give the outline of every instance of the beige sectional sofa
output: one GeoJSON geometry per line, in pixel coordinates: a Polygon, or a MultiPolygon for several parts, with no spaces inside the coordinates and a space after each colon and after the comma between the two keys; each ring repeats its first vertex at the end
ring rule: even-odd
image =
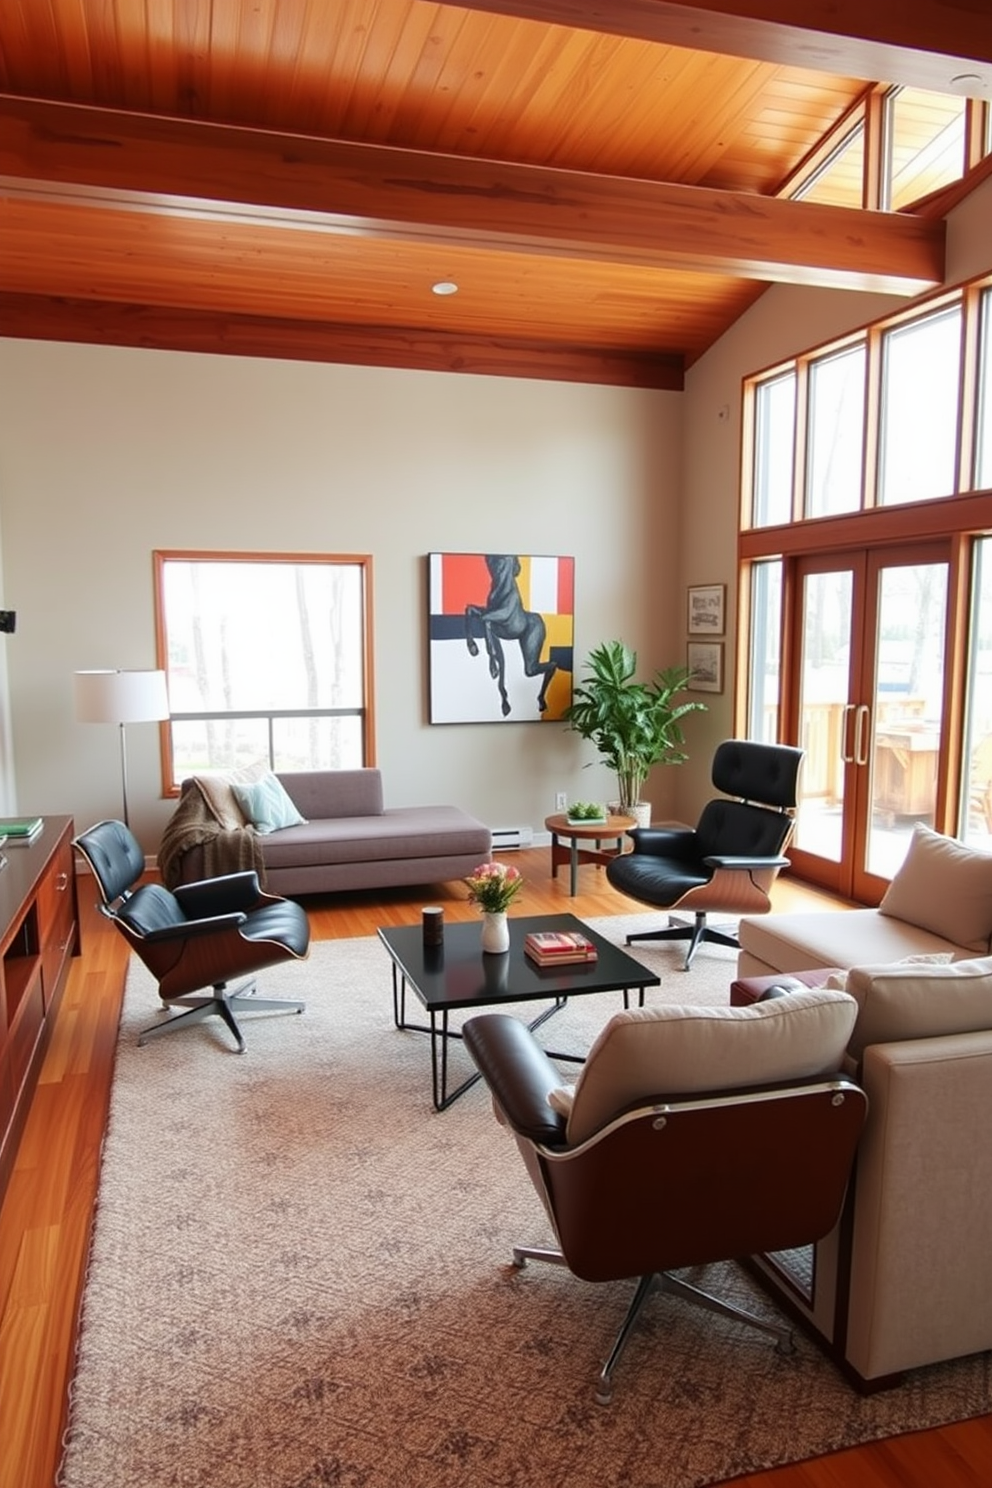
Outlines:
{"type": "MultiPolygon", "coordinates": [[[[855,996],[860,1009],[848,1050],[850,1069],[869,1096],[869,1113],[844,1218],[834,1232],[815,1247],[806,1276],[798,1282],[790,1258],[755,1258],[764,1281],[818,1334],[848,1374],[865,1389],[878,1388],[910,1369],[992,1349],[992,1056],[992,855],[969,851],[925,829],[917,829],[904,865],[879,909],[773,916],[741,925],[740,975],[807,971],[835,967],[849,968],[829,979],[855,996]],[[905,957],[952,956],[945,964],[899,964],[905,957]]],[[[740,1002],[760,989],[734,986],[732,1000],[740,1002]]]]}
{"type": "Polygon", "coordinates": [[[849,1048],[850,1070],[868,1095],[869,1109],[844,1218],[802,1261],[797,1279],[795,1256],[752,1258],[762,1279],[821,1339],[848,1375],[863,1389],[883,1388],[911,1369],[992,1350],[992,1144],[986,1139],[992,1124],[992,957],[946,964],[852,968],[844,986],[860,1004],[849,1048]]]}
{"type": "Polygon", "coordinates": [[[738,975],[753,976],[818,968],[893,963],[911,956],[942,955],[957,960],[992,953],[992,855],[970,849],[919,824],[914,830],[904,862],[877,909],[787,913],[742,918],[739,929],[738,975]]]}
{"type": "Polygon", "coordinates": [[[189,882],[234,868],[256,867],[270,891],[290,895],[437,883],[466,876],[491,854],[491,831],[486,825],[458,807],[442,805],[385,808],[380,770],[371,768],[287,773],[276,776],[304,821],[267,832],[258,831],[239,809],[233,791],[225,780],[194,778],[184,782],[177,811],[163,838],[158,861],[165,883],[189,882]]]}

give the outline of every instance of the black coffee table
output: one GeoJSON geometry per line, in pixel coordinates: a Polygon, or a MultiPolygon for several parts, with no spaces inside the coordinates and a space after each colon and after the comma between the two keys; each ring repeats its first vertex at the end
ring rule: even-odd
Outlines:
{"type": "MultiPolygon", "coordinates": [[[[449,1093],[447,1086],[447,1060],[449,1040],[461,1040],[461,1031],[449,1027],[450,1012],[520,1002],[554,1000],[529,1026],[533,1030],[566,1005],[568,997],[608,991],[623,991],[625,1008],[629,1005],[629,993],[635,989],[642,1007],[645,988],[660,985],[660,977],[571,914],[509,918],[510,950],[499,955],[481,951],[481,920],[446,925],[441,947],[424,946],[421,926],[381,927],[377,932],[392,961],[393,1009],[396,1028],[431,1034],[433,1101],[436,1110],[443,1111],[480,1078],[477,1071],[449,1093]],[[524,938],[531,931],[579,931],[596,944],[599,959],[592,963],[573,963],[560,967],[540,967],[524,954],[524,938]],[[429,1014],[429,1026],[406,1021],[406,989],[408,984],[429,1014]]],[[[555,1054],[555,1058],[581,1062],[583,1056],[555,1054]]]]}

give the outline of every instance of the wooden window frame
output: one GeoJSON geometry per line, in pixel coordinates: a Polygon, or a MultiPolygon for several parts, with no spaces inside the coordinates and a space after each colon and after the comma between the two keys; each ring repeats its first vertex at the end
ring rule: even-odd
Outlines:
{"type": "MultiPolygon", "coordinates": [[[[168,646],[163,583],[165,567],[169,562],[189,562],[247,564],[269,563],[287,565],[313,564],[360,568],[362,576],[363,637],[362,649],[363,695],[361,708],[363,745],[363,766],[372,767],[376,762],[374,697],[373,596],[372,556],[368,554],[348,554],[301,552],[261,552],[168,549],[153,551],[153,582],[157,659],[158,666],[168,673],[168,646]]],[[[181,788],[176,784],[172,740],[172,716],[160,725],[160,746],[163,798],[176,798],[181,788]]]]}
{"type": "MultiPolygon", "coordinates": [[[[753,562],[782,559],[782,609],[785,622],[794,609],[790,560],[831,551],[878,548],[945,538],[952,544],[951,585],[948,609],[951,673],[947,680],[946,712],[948,756],[936,823],[941,830],[956,830],[965,706],[964,660],[967,654],[972,574],[971,553],[974,538],[992,534],[992,488],[976,487],[976,433],[982,357],[986,360],[985,376],[992,376],[992,345],[981,346],[980,313],[983,294],[992,292],[992,273],[986,272],[950,289],[944,288],[902,310],[744,378],[740,524],[738,538],[738,622],[735,667],[735,725],[739,730],[747,727],[750,569],[753,562]],[[955,491],[930,500],[882,507],[876,504],[881,387],[881,344],[886,332],[955,304],[961,305],[962,321],[955,491]],[[863,492],[860,511],[808,519],[803,513],[806,455],[806,371],[813,362],[853,344],[864,337],[867,351],[863,492]],[[793,368],[797,372],[793,521],[773,527],[749,527],[754,483],[756,388],[793,368]]],[[[787,632],[781,638],[780,709],[785,706],[794,663],[787,632]]]]}

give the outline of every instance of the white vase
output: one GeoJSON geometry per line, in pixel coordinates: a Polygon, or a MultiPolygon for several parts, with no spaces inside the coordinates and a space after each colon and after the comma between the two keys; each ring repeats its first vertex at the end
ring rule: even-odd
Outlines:
{"type": "Polygon", "coordinates": [[[482,951],[492,953],[502,953],[508,951],[510,943],[507,912],[487,912],[483,914],[481,939],[482,951]]]}

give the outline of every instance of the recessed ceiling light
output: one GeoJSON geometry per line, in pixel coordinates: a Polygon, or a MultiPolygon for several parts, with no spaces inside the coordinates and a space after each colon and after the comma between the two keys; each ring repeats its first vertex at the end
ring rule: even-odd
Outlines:
{"type": "Polygon", "coordinates": [[[951,77],[949,84],[952,91],[957,94],[967,96],[974,96],[987,91],[987,84],[984,78],[978,73],[963,73],[951,77]]]}
{"type": "Polygon", "coordinates": [[[459,287],[458,284],[452,281],[440,281],[432,284],[432,291],[435,295],[442,296],[452,295],[458,292],[459,287]]]}

